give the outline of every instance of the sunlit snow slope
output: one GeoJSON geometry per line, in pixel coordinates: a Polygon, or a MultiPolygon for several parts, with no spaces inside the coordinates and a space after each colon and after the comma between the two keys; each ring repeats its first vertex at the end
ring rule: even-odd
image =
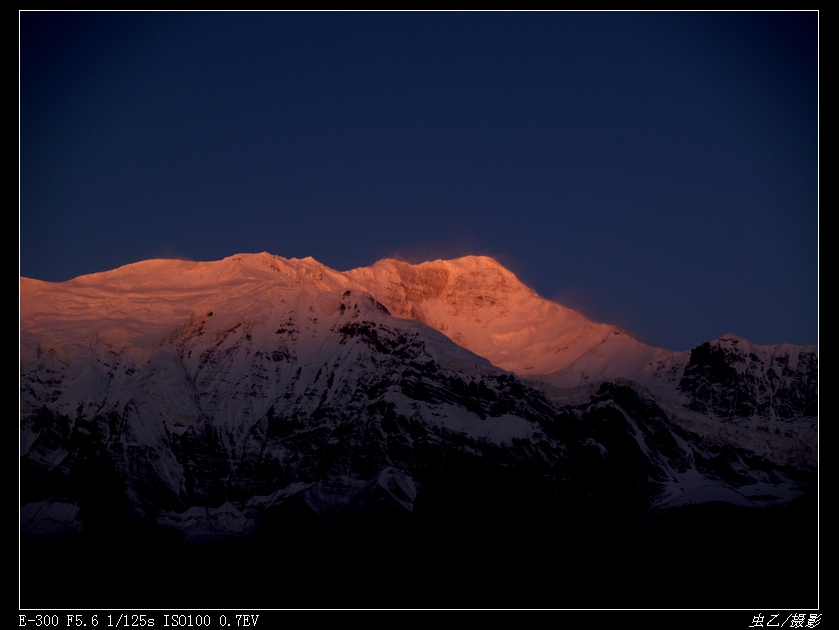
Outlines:
{"type": "Polygon", "coordinates": [[[265,253],[230,257],[218,262],[190,262],[171,260],[153,260],[129,265],[112,271],[85,276],[56,285],[21,279],[21,313],[24,336],[47,334],[64,344],[97,336],[116,345],[153,345],[172,323],[228,303],[245,310],[241,316],[251,316],[275,302],[277,291],[300,288],[310,291],[355,289],[369,292],[395,316],[422,321],[499,367],[524,376],[557,372],[577,363],[585,379],[600,380],[636,372],[669,352],[647,346],[614,326],[592,322],[579,313],[539,296],[491,258],[476,256],[414,264],[389,259],[343,273],[328,268],[312,259],[285,259],[265,253]]]}

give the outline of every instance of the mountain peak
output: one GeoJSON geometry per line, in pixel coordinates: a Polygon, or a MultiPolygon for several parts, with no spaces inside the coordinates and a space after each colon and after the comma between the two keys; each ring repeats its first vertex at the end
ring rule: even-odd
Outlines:
{"type": "Polygon", "coordinates": [[[716,340],[716,343],[735,346],[741,343],[749,343],[743,338],[739,337],[739,336],[729,332],[723,335],[716,340]]]}
{"type": "Polygon", "coordinates": [[[49,287],[21,285],[23,328],[40,321],[29,313],[48,312],[65,322],[68,336],[95,335],[107,322],[110,327],[128,326],[130,322],[154,322],[162,326],[187,320],[195,313],[225,310],[243,317],[258,317],[261,310],[271,311],[279,293],[290,291],[342,292],[348,289],[368,292],[396,317],[417,320],[438,330],[450,339],[504,369],[523,374],[548,374],[564,369],[598,346],[615,330],[613,326],[593,323],[581,314],[538,295],[495,259],[481,254],[446,260],[441,259],[414,264],[387,257],[370,266],[339,273],[311,257],[286,259],[266,252],[232,255],[219,261],[150,260],[57,284],[47,283],[49,287]]]}
{"type": "Polygon", "coordinates": [[[477,271],[501,271],[508,274],[513,275],[510,271],[494,258],[484,255],[468,255],[455,258],[429,260],[414,263],[402,259],[389,257],[381,259],[372,265],[372,267],[418,268],[442,268],[450,270],[477,271]]]}

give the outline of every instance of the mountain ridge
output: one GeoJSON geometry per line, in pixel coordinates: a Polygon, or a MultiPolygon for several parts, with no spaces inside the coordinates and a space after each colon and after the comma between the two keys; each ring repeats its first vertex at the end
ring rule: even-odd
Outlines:
{"type": "MultiPolygon", "coordinates": [[[[279,285],[317,290],[366,290],[398,316],[424,321],[462,345],[485,356],[501,367],[524,373],[549,373],[566,366],[568,360],[538,363],[539,357],[561,350],[564,357],[583,353],[598,342],[596,337],[616,328],[591,322],[578,313],[539,296],[493,259],[474,256],[445,261],[441,260],[413,265],[392,259],[385,259],[370,266],[339,273],[312,259],[286,259],[263,252],[259,254],[235,255],[216,262],[204,263],[160,259],[127,265],[111,271],[88,275],[60,283],[41,284],[21,279],[22,318],[26,317],[28,302],[37,298],[38,289],[51,286],[73,306],[85,298],[85,288],[97,286],[104,291],[101,299],[111,296],[125,304],[131,296],[141,300],[143,290],[175,291],[192,299],[238,281],[262,280],[269,286],[279,285]],[[549,331],[543,324],[546,318],[551,322],[549,331]],[[503,304],[495,304],[497,296],[503,299],[503,304]],[[492,329],[484,319],[492,319],[492,329]]],[[[205,294],[195,307],[211,306],[212,297],[205,294]]]]}
{"type": "MultiPolygon", "coordinates": [[[[85,292],[96,286],[99,302],[88,307],[97,310],[130,306],[132,296],[137,302],[133,315],[151,306],[142,304],[143,292],[172,293],[170,312],[153,312],[154,319],[187,318],[187,310],[211,310],[223,292],[243,298],[248,281],[255,283],[251,298],[260,302],[259,292],[295,288],[326,291],[361,290],[370,293],[396,316],[423,321],[462,346],[490,360],[493,364],[525,377],[546,376],[546,380],[566,387],[609,378],[634,378],[642,381],[655,364],[689,354],[650,346],[619,327],[592,322],[578,312],[540,296],[497,261],[487,256],[471,256],[413,264],[395,259],[383,259],[370,266],[339,272],[309,257],[287,259],[264,252],[256,254],[237,254],[213,263],[154,258],[107,271],[87,275],[57,284],[21,278],[21,316],[25,321],[30,303],[49,285],[52,294],[51,317],[61,317],[61,305],[76,311],[97,297],[85,292]],[[192,301],[186,306],[175,308],[178,295],[192,301]]],[[[818,346],[804,346],[807,352],[816,351],[818,346]]],[[[161,298],[156,304],[160,308],[167,304],[161,298]]],[[[718,339],[733,338],[729,332],[718,339]]]]}
{"type": "MultiPolygon", "coordinates": [[[[408,540],[437,563],[454,556],[459,538],[478,539],[482,557],[519,557],[522,540],[548,541],[554,562],[567,562],[567,549],[604,548],[599,561],[627,554],[613,530],[636,533],[646,552],[657,547],[658,534],[646,525],[685,506],[700,505],[713,524],[719,502],[750,510],[775,510],[815,493],[817,470],[817,356],[814,348],[757,346],[729,335],[681,354],[649,348],[617,328],[594,324],[545,300],[488,259],[457,259],[418,267],[395,261],[339,273],[311,259],[286,259],[264,254],[234,256],[212,263],[155,261],[59,284],[21,279],[20,479],[21,531],[27,559],[43,548],[101,549],[103,561],[129,539],[152,558],[192,557],[191,546],[239,540],[254,576],[267,550],[283,566],[292,552],[294,573],[313,562],[336,568],[363,539],[365,548],[403,549],[408,540]],[[527,360],[521,349],[550,347],[553,330],[568,335],[557,372],[520,375],[495,362],[527,360]],[[557,318],[541,326],[544,312],[557,318]],[[556,545],[557,531],[570,545],[556,545]]],[[[635,566],[658,566],[634,550],[627,556],[635,566]]],[[[43,576],[32,568],[29,585],[38,585],[43,576]]],[[[382,559],[398,565],[397,555],[383,551],[382,559]]],[[[72,602],[90,601],[83,591],[72,602]]]]}
{"type": "MultiPolygon", "coordinates": [[[[667,402],[670,415],[705,435],[719,437],[719,432],[770,457],[784,457],[772,451],[775,437],[756,438],[778,419],[773,416],[771,396],[788,401],[792,387],[805,388],[810,399],[817,399],[817,377],[795,386],[791,380],[802,356],[815,376],[818,346],[758,345],[729,333],[685,353],[650,347],[617,327],[591,322],[577,312],[541,297],[495,260],[481,255],[413,264],[386,258],[370,266],[339,273],[310,257],[287,259],[264,252],[256,254],[237,254],[215,262],[201,262],[161,259],[141,262],[59,283],[46,283],[21,277],[21,364],[29,369],[45,351],[66,363],[79,353],[89,353],[91,344],[145,356],[201,323],[202,331],[220,339],[239,326],[249,327],[274,316],[277,306],[297,291],[322,295],[305,309],[327,315],[341,306],[339,296],[359,291],[390,316],[424,323],[491,364],[525,378],[582,396],[602,380],[630,380],[667,402]],[[740,417],[737,432],[719,421],[731,411],[722,400],[736,391],[721,381],[710,362],[727,362],[724,372],[754,379],[752,373],[761,373],[763,393],[750,384],[750,400],[762,402],[737,403],[740,417]],[[747,423],[755,440],[740,435],[747,423]]],[[[816,420],[809,425],[782,428],[789,439],[811,442],[816,420]]],[[[802,447],[811,463],[816,452],[811,447],[802,447]]],[[[807,403],[808,414],[815,418],[816,402],[807,403]]],[[[799,449],[793,443],[783,448],[799,449]]]]}

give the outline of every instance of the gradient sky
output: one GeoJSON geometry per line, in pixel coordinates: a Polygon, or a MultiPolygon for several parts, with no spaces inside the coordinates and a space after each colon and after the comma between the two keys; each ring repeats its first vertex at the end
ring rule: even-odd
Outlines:
{"type": "Polygon", "coordinates": [[[267,251],[287,258],[311,256],[334,269],[347,270],[390,256],[415,261],[474,253],[494,256],[542,295],[577,309],[596,321],[620,325],[650,344],[681,351],[731,332],[761,344],[818,342],[818,12],[504,12],[494,13],[20,12],[20,275],[56,282],[158,256],[213,261],[238,253],[267,251]]]}

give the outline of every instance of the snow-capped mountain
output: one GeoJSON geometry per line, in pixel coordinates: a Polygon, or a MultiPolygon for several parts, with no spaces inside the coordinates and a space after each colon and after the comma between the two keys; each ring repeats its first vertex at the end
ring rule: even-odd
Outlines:
{"type": "Polygon", "coordinates": [[[454,513],[480,529],[473,514],[498,516],[493,505],[512,501],[523,514],[551,506],[542,523],[635,522],[678,506],[720,501],[739,506],[780,506],[814,491],[817,454],[817,358],[816,347],[758,346],[729,335],[683,354],[646,346],[626,331],[589,321],[580,314],[539,296],[491,258],[473,257],[411,265],[393,259],[341,273],[310,259],[285,259],[264,253],[208,262],[151,260],[57,284],[21,278],[21,529],[26,539],[109,530],[139,523],[196,542],[249,536],[255,539],[308,522],[334,529],[349,518],[364,523],[385,514],[413,515],[413,523],[454,513]]]}

